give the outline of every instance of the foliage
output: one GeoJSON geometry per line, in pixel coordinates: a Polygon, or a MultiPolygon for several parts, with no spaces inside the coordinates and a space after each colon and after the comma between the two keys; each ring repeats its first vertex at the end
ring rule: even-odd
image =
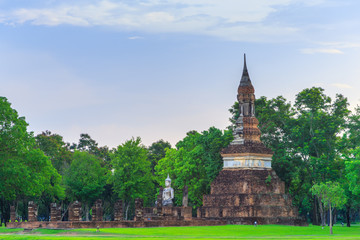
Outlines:
{"type": "Polygon", "coordinates": [[[171,148],[171,144],[161,139],[159,141],[152,143],[152,145],[148,147],[148,160],[150,161],[151,165],[151,171],[154,175],[155,170],[155,166],[157,165],[159,160],[165,157],[166,153],[166,150],[171,148]]]}
{"type": "Polygon", "coordinates": [[[333,234],[332,229],[332,213],[334,208],[341,208],[346,202],[345,192],[343,188],[341,187],[339,183],[335,182],[331,182],[329,181],[325,183],[315,184],[311,189],[312,194],[316,196],[324,205],[324,209],[329,209],[330,215],[329,220],[330,218],[330,234],[333,234]]]}
{"type": "Polygon", "coordinates": [[[58,172],[62,174],[63,175],[65,171],[70,165],[72,157],[72,153],[70,152],[68,144],[67,144],[63,141],[63,137],[57,134],[53,134],[49,131],[45,131],[35,137],[37,143],[39,147],[45,154],[47,156],[51,159],[52,164],[58,172]]]}
{"type": "Polygon", "coordinates": [[[181,205],[181,196],[183,188],[188,185],[189,203],[194,206],[200,206],[202,203],[202,196],[210,191],[210,184],[218,174],[222,167],[223,163],[220,153],[221,149],[227,146],[232,139],[231,131],[222,132],[221,130],[211,127],[208,131],[204,131],[201,133],[194,131],[188,132],[186,137],[176,144],[177,149],[167,149],[165,158],[161,159],[155,168],[159,184],[163,185],[168,173],[173,180],[173,188],[175,188],[175,199],[178,205],[181,205]]]}
{"type": "Polygon", "coordinates": [[[27,132],[27,128],[28,124],[26,122],[24,117],[19,117],[17,111],[11,108],[11,105],[5,97],[0,97],[0,144],[1,154],[13,155],[22,154],[26,151],[33,146],[32,134],[27,132]]]}
{"type": "Polygon", "coordinates": [[[0,196],[6,200],[11,201],[26,197],[35,198],[41,196],[42,192],[46,192],[53,197],[57,197],[61,198],[63,195],[63,190],[60,185],[61,177],[53,167],[49,159],[40,149],[36,149],[35,140],[32,133],[27,132],[27,124],[23,117],[19,117],[17,111],[11,108],[11,104],[4,97],[0,97],[0,182],[0,196]]]}
{"type": "Polygon", "coordinates": [[[85,133],[81,134],[80,135],[79,144],[73,144],[71,148],[76,149],[80,151],[87,152],[97,157],[102,160],[101,165],[106,167],[110,170],[110,152],[108,146],[98,147],[98,143],[93,139],[91,138],[89,134],[83,134],[85,133]]]}
{"type": "Polygon", "coordinates": [[[320,198],[325,207],[328,208],[330,207],[333,208],[339,207],[340,208],[346,203],[346,199],[344,196],[344,190],[339,183],[335,182],[331,182],[329,181],[325,183],[315,184],[311,189],[312,194],[315,195],[320,198]]]}
{"type": "Polygon", "coordinates": [[[353,157],[348,157],[347,161],[346,162],[346,177],[348,181],[349,185],[349,190],[355,195],[360,195],[360,147],[358,147],[350,152],[353,157]]]}
{"type": "Polygon", "coordinates": [[[73,159],[71,164],[64,177],[64,182],[68,196],[74,200],[78,200],[84,202],[90,203],[95,200],[100,196],[103,191],[103,188],[106,182],[106,170],[102,168],[100,164],[99,159],[92,155],[86,152],[75,151],[73,155],[73,159]]]}
{"type": "Polygon", "coordinates": [[[152,176],[150,170],[150,163],[147,158],[147,151],[145,147],[141,145],[141,139],[139,138],[128,140],[123,144],[118,146],[117,148],[111,156],[111,163],[114,169],[113,174],[110,180],[113,184],[113,188],[114,192],[119,198],[124,200],[126,205],[127,210],[132,202],[133,202],[135,198],[140,198],[144,199],[144,202],[148,204],[151,197],[148,193],[153,187],[152,176]]]}
{"type": "Polygon", "coordinates": [[[271,175],[269,174],[266,179],[265,182],[268,186],[271,182],[271,178],[272,179],[271,175]]]}

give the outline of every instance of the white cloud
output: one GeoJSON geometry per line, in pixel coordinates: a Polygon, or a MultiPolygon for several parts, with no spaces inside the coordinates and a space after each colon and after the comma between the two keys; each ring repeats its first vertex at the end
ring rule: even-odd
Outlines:
{"type": "MultiPolygon", "coordinates": [[[[216,0],[199,0],[195,1],[191,0],[146,0],[123,3],[117,1],[103,0],[88,2],[85,1],[69,3],[54,4],[45,8],[24,8],[18,9],[8,12],[0,11],[0,22],[7,24],[25,24],[55,26],[65,24],[79,26],[112,26],[118,29],[136,31],[159,32],[176,32],[202,34],[215,36],[233,40],[257,40],[261,41],[268,40],[267,36],[276,36],[280,39],[295,33],[297,29],[279,23],[275,24],[270,24],[266,22],[266,18],[271,14],[277,11],[278,7],[285,6],[295,3],[300,3],[308,5],[306,0],[224,0],[220,1],[216,0]]],[[[323,3],[320,0],[315,3],[318,4],[323,3]]]]}
{"type": "Polygon", "coordinates": [[[150,23],[153,22],[171,22],[175,20],[174,16],[168,13],[164,12],[150,12],[145,15],[146,20],[150,23]]]}
{"type": "Polygon", "coordinates": [[[343,52],[341,50],[333,48],[304,48],[306,49],[301,49],[301,52],[305,54],[312,54],[319,53],[336,54],[343,54],[343,52]]]}
{"type": "Polygon", "coordinates": [[[330,86],[336,87],[342,89],[349,89],[353,87],[347,84],[339,83],[334,83],[329,85],[332,85],[330,86]]]}
{"type": "Polygon", "coordinates": [[[331,46],[331,47],[343,49],[348,48],[360,48],[360,43],[346,42],[320,42],[319,44],[323,46],[331,46]]]}
{"type": "Polygon", "coordinates": [[[137,36],[132,36],[127,38],[130,40],[143,39],[143,37],[137,36]]]}
{"type": "Polygon", "coordinates": [[[359,43],[349,42],[319,42],[314,44],[318,46],[319,47],[311,48],[305,48],[300,50],[302,53],[307,54],[323,53],[332,54],[344,54],[343,49],[354,48],[360,48],[360,44],[359,43]]]}

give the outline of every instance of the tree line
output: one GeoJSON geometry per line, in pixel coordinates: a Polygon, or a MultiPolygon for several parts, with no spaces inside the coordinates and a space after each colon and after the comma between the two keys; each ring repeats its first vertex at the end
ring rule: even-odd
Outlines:
{"type": "MultiPolygon", "coordinates": [[[[24,117],[20,117],[5,97],[0,97],[0,213],[2,222],[8,221],[10,204],[15,206],[19,221],[27,219],[27,202],[31,200],[39,204],[39,218],[48,221],[50,202],[59,202],[63,209],[63,219],[67,218],[66,209],[71,201],[78,200],[83,203],[83,218],[88,221],[91,216],[91,205],[98,198],[103,199],[105,218],[111,221],[114,202],[119,199],[123,200],[125,219],[131,219],[134,214],[134,198],[143,198],[146,206],[154,206],[159,187],[164,185],[164,180],[169,173],[175,192],[175,205],[182,205],[183,190],[188,186],[189,205],[195,209],[202,205],[202,195],[210,192],[210,184],[221,170],[223,164],[220,151],[230,143],[233,138],[231,125],[225,131],[213,127],[201,132],[191,131],[173,147],[166,141],[160,140],[147,147],[142,144],[140,137],[131,139],[110,150],[107,146],[101,146],[87,134],[81,134],[78,143],[66,143],[61,135],[45,131],[35,136],[27,130],[27,124],[24,117]]],[[[293,105],[281,96],[270,100],[263,96],[257,99],[255,105],[263,142],[274,151],[272,165],[277,174],[285,183],[287,190],[292,197],[301,214],[314,224],[324,224],[329,218],[329,208],[332,216],[339,217],[348,224],[358,216],[360,204],[360,107],[350,112],[348,100],[340,94],[333,100],[324,94],[323,88],[312,88],[301,91],[297,96],[293,105]]],[[[238,103],[234,103],[230,110],[231,116],[230,121],[234,122],[238,116],[238,103]]]]}

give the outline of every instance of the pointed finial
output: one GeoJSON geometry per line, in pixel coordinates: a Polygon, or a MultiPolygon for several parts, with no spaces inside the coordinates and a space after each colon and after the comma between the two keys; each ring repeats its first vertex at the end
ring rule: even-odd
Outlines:
{"type": "Polygon", "coordinates": [[[169,176],[169,173],[165,181],[170,181],[171,183],[171,180],[169,176]]]}
{"type": "Polygon", "coordinates": [[[244,52],[244,64],[242,76],[240,83],[241,86],[244,86],[251,85],[251,83],[249,75],[247,68],[246,61],[246,55],[244,52]]]}
{"type": "Polygon", "coordinates": [[[246,61],[246,55],[244,52],[244,62],[243,73],[243,77],[244,75],[248,76],[248,73],[246,61]]]}
{"type": "Polygon", "coordinates": [[[246,62],[246,54],[244,52],[244,69],[247,69],[246,62]]]}

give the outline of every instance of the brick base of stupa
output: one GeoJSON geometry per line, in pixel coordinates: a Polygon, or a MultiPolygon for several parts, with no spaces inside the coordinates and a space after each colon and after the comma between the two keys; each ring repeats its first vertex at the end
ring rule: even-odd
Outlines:
{"type": "Polygon", "coordinates": [[[296,225],[304,226],[307,225],[306,221],[302,218],[298,216],[298,210],[292,204],[292,200],[289,195],[285,194],[285,186],[273,170],[269,169],[225,169],[220,172],[218,176],[211,184],[211,193],[203,197],[203,206],[199,212],[202,218],[214,220],[225,220],[232,224],[254,224],[255,220],[259,224],[273,224],[296,225]]]}

